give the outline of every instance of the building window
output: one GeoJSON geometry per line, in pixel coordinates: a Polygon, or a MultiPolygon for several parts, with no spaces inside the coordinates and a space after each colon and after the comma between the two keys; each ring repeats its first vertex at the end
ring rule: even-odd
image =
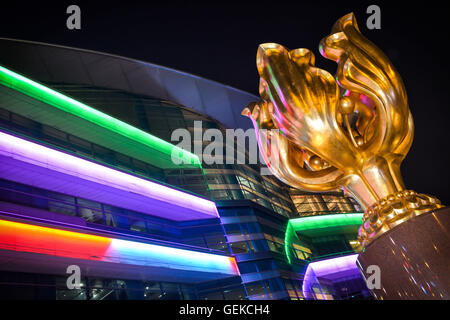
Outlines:
{"type": "Polygon", "coordinates": [[[251,252],[249,247],[245,241],[242,242],[238,242],[230,243],[230,246],[233,254],[239,254],[251,252]]]}
{"type": "Polygon", "coordinates": [[[266,289],[265,288],[263,282],[259,281],[255,282],[245,284],[245,286],[248,296],[263,295],[267,295],[266,289]]]}

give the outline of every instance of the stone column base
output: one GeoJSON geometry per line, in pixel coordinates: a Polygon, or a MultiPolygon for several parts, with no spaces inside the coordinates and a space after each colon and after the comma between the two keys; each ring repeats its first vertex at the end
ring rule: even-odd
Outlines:
{"type": "Polygon", "coordinates": [[[371,276],[365,272],[370,265],[376,265],[380,268],[381,282],[381,289],[371,289],[376,299],[450,299],[450,207],[444,207],[421,215],[408,220],[382,235],[367,246],[357,259],[365,277],[371,276]]]}

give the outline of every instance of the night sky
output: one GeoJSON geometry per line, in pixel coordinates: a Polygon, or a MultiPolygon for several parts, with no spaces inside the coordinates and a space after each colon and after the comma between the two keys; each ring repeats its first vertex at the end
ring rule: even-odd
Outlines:
{"type": "Polygon", "coordinates": [[[16,4],[4,1],[0,4],[0,37],[39,41],[105,52],[143,60],[188,72],[257,94],[259,78],[256,69],[255,59],[258,44],[266,42],[277,42],[291,49],[303,47],[311,49],[316,55],[316,65],[334,73],[337,65],[319,56],[318,47],[320,39],[329,34],[331,27],[338,18],[353,11],[356,15],[362,33],[382,49],[392,61],[404,80],[415,122],[415,137],[413,145],[401,168],[407,188],[437,196],[445,204],[449,204],[448,183],[450,178],[449,159],[449,82],[449,59],[445,43],[449,41],[449,21],[446,8],[439,2],[426,1],[354,2],[299,1],[285,2],[277,0],[271,1],[248,2],[214,1],[189,3],[166,1],[162,3],[123,1],[119,4],[114,2],[61,1],[57,4],[45,1],[37,1],[32,4],[21,2],[16,4]],[[66,8],[72,4],[80,5],[82,14],[81,30],[67,30],[66,25],[66,8]],[[379,4],[382,15],[381,30],[368,30],[365,22],[368,16],[366,9],[369,4],[379,4]]]}

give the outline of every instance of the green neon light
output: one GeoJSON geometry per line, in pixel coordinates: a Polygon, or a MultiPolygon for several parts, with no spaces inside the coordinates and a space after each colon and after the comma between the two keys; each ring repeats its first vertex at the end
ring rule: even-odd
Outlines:
{"type": "Polygon", "coordinates": [[[75,115],[95,124],[133,140],[137,142],[150,147],[171,157],[173,156],[178,158],[182,164],[189,164],[198,167],[202,167],[198,156],[141,130],[71,98],[25,77],[1,66],[0,67],[0,84],[6,86],[68,113],[75,115]]]}
{"type": "Polygon", "coordinates": [[[291,224],[290,221],[289,221],[286,228],[285,237],[285,251],[287,259],[289,264],[291,264],[291,253],[290,248],[293,238],[296,237],[295,233],[291,224]]]}
{"type": "Polygon", "coordinates": [[[362,221],[363,213],[353,213],[349,214],[334,214],[313,216],[298,218],[289,220],[289,222],[295,230],[296,232],[306,230],[321,228],[337,227],[341,226],[354,225],[361,225],[362,221]]]}
{"type": "Polygon", "coordinates": [[[285,237],[285,252],[289,263],[291,263],[291,253],[289,249],[294,237],[298,239],[296,233],[301,231],[312,230],[324,229],[348,226],[361,226],[362,224],[363,213],[353,213],[349,214],[336,214],[322,215],[303,217],[289,220],[286,228],[285,237]]]}

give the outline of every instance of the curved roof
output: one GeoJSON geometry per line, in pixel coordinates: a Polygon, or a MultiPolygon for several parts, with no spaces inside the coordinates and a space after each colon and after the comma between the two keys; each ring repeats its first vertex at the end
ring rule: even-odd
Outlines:
{"type": "Polygon", "coordinates": [[[40,82],[80,84],[119,90],[142,95],[149,96],[173,102],[207,115],[220,122],[228,128],[241,128],[246,129],[251,127],[251,123],[248,118],[241,116],[241,110],[250,102],[258,100],[258,97],[238,89],[209,80],[187,73],[150,63],[109,54],[69,47],[14,39],[0,38],[0,64],[40,82]]]}

